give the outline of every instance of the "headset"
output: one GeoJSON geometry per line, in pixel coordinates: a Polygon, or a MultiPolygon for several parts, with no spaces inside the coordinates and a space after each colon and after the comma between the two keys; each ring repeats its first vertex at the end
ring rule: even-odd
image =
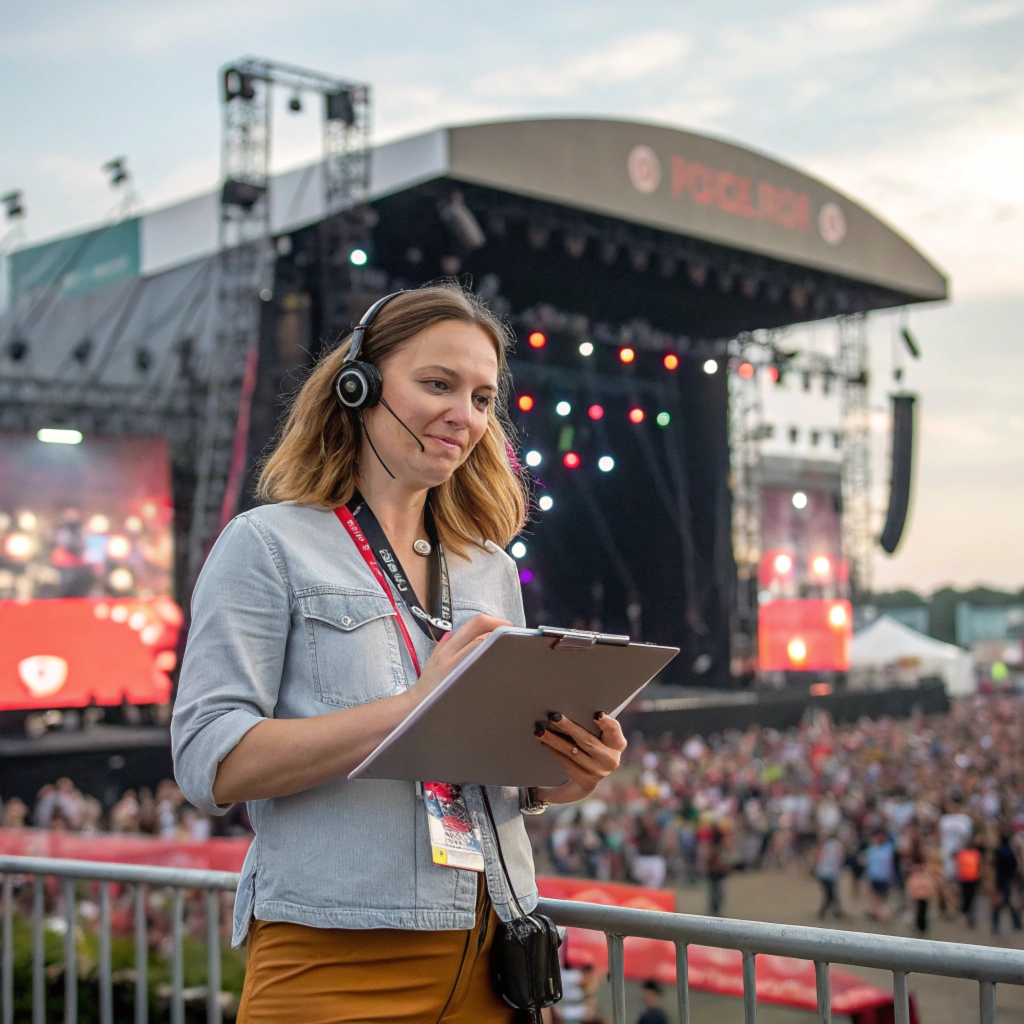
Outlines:
{"type": "Polygon", "coordinates": [[[383,380],[379,369],[373,364],[359,359],[364,337],[380,311],[394,299],[407,292],[403,290],[385,296],[373,303],[353,330],[349,349],[335,383],[335,392],[342,406],[355,412],[358,416],[361,428],[375,456],[390,477],[394,480],[394,475],[379,454],[366,428],[363,411],[381,404],[415,440],[421,452],[425,451],[424,444],[394,411],[383,397],[383,380]]]}

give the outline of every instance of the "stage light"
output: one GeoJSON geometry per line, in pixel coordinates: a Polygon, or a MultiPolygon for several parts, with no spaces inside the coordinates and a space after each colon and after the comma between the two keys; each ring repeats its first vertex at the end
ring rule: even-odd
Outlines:
{"type": "Polygon", "coordinates": [[[107,516],[100,514],[95,514],[89,518],[87,525],[88,532],[95,534],[106,534],[110,529],[111,523],[107,516]]]}
{"type": "Polygon", "coordinates": [[[810,696],[829,696],[832,692],[832,685],[826,682],[819,682],[811,685],[809,690],[810,696]]]}
{"type": "Polygon", "coordinates": [[[124,526],[126,530],[132,533],[140,533],[143,528],[143,523],[140,517],[134,515],[130,515],[125,520],[124,526]]]}
{"type": "Polygon", "coordinates": [[[270,302],[273,297],[273,291],[269,288],[264,288],[260,290],[259,295],[260,300],[264,302],[270,302]]]}
{"type": "Polygon", "coordinates": [[[585,341],[580,344],[578,348],[579,353],[584,357],[588,357],[592,355],[594,351],[594,344],[588,341],[585,341]]]}
{"type": "Polygon", "coordinates": [[[534,407],[534,399],[529,394],[525,394],[518,397],[517,402],[517,406],[520,411],[527,412],[531,411],[534,407]]]}
{"type": "Polygon", "coordinates": [[[775,572],[781,575],[786,575],[790,573],[793,567],[793,559],[788,553],[779,553],[774,560],[774,566],[775,572]]]}
{"type": "Polygon", "coordinates": [[[32,531],[36,529],[38,522],[36,515],[30,511],[24,511],[17,514],[16,519],[18,528],[23,531],[32,531]]]}
{"type": "Polygon", "coordinates": [[[568,401],[562,400],[557,403],[555,407],[556,414],[562,417],[568,416],[571,412],[571,405],[568,401]]]}
{"type": "Polygon", "coordinates": [[[748,362],[743,362],[739,364],[737,371],[740,377],[746,379],[750,379],[754,376],[755,370],[753,365],[748,362]]]}
{"type": "Polygon", "coordinates": [[[704,362],[703,367],[704,372],[709,375],[712,375],[716,373],[718,369],[718,362],[714,359],[709,359],[704,362]]]}
{"type": "Polygon", "coordinates": [[[600,420],[604,415],[604,410],[602,406],[595,403],[588,408],[588,416],[593,420],[600,420]]]}
{"type": "Polygon", "coordinates": [[[619,355],[620,361],[626,364],[632,363],[635,359],[636,354],[634,349],[630,347],[624,347],[619,350],[619,355]]]}
{"type": "Polygon", "coordinates": [[[643,422],[645,414],[643,408],[635,407],[629,411],[628,416],[631,423],[635,424],[639,424],[643,422]]]}
{"type": "Polygon", "coordinates": [[[118,561],[123,560],[129,556],[132,548],[131,541],[126,537],[122,535],[113,535],[107,540],[106,550],[107,556],[112,559],[118,561]]]}
{"type": "Polygon", "coordinates": [[[531,570],[525,568],[520,571],[519,576],[520,582],[525,585],[531,583],[533,579],[533,574],[531,570]]]}
{"type": "Polygon", "coordinates": [[[771,380],[777,384],[780,380],[780,373],[779,369],[775,366],[768,367],[768,375],[771,380]]]}
{"type": "MultiPolygon", "coordinates": [[[[125,593],[129,591],[133,588],[135,582],[134,577],[130,570],[124,567],[119,567],[112,570],[108,575],[107,580],[107,584],[110,589],[119,593],[125,593]]],[[[116,617],[112,612],[112,618],[116,617]]]]}
{"type": "Polygon", "coordinates": [[[575,469],[579,467],[581,462],[580,456],[576,453],[572,451],[568,451],[563,458],[563,463],[566,468],[571,469],[575,469]]]}
{"type": "Polygon", "coordinates": [[[534,331],[528,335],[528,342],[530,346],[535,349],[542,349],[547,343],[547,339],[545,334],[539,331],[534,331]]]}
{"type": "Polygon", "coordinates": [[[544,495],[539,498],[538,503],[539,508],[543,511],[550,511],[553,507],[554,503],[553,498],[549,495],[544,495]]]}
{"type": "Polygon", "coordinates": [[[83,367],[88,360],[92,350],[93,344],[90,338],[85,337],[76,345],[71,354],[74,361],[83,367]]]}
{"type": "Polygon", "coordinates": [[[14,339],[7,345],[7,353],[9,358],[14,362],[21,362],[28,355],[29,349],[29,343],[21,339],[14,339]]]}
{"type": "Polygon", "coordinates": [[[610,456],[605,455],[598,459],[598,467],[601,471],[606,473],[614,469],[615,463],[614,459],[610,456]]]}
{"type": "MultiPolygon", "coordinates": [[[[141,373],[147,373],[152,365],[152,356],[149,350],[145,347],[141,347],[136,350],[134,362],[136,370],[141,373]]],[[[261,299],[264,294],[261,293],[261,299]]]]}
{"type": "Polygon", "coordinates": [[[302,99],[300,93],[296,92],[290,98],[288,103],[289,111],[297,113],[302,111],[302,99]]]}
{"type": "Polygon", "coordinates": [[[510,551],[513,556],[518,559],[522,558],[526,555],[527,551],[526,545],[521,541],[517,541],[511,545],[510,551]]]}
{"type": "Polygon", "coordinates": [[[37,440],[47,443],[70,444],[77,444],[81,442],[83,438],[82,432],[74,429],[54,428],[41,428],[37,433],[37,440]]]}
{"type": "Polygon", "coordinates": [[[806,508],[808,501],[807,494],[801,491],[797,491],[792,496],[792,503],[794,507],[799,510],[806,508]]]}
{"type": "Polygon", "coordinates": [[[34,549],[34,544],[31,538],[23,533],[8,533],[4,539],[3,544],[4,554],[13,561],[24,561],[30,557],[34,549]]]}
{"type": "Polygon", "coordinates": [[[669,413],[665,411],[657,413],[656,422],[659,427],[665,427],[669,425],[671,418],[669,413]]]}
{"type": "Polygon", "coordinates": [[[0,197],[0,204],[4,204],[6,216],[10,221],[24,216],[26,211],[22,200],[23,192],[20,190],[14,190],[0,197]]]}
{"type": "Polygon", "coordinates": [[[829,557],[822,555],[818,555],[813,558],[812,563],[812,571],[819,576],[824,576],[828,575],[831,569],[831,563],[829,557]]]}
{"type": "Polygon", "coordinates": [[[362,248],[354,248],[350,254],[349,259],[352,264],[356,266],[364,266],[368,261],[368,255],[362,248]]]}
{"type": "Polygon", "coordinates": [[[534,468],[540,465],[542,461],[542,454],[536,450],[528,450],[525,455],[525,461],[528,467],[534,468]]]}
{"type": "Polygon", "coordinates": [[[805,643],[801,638],[798,637],[791,639],[787,646],[787,654],[792,662],[795,664],[803,663],[807,658],[807,648],[805,643]]]}
{"type": "Polygon", "coordinates": [[[327,121],[338,121],[349,127],[355,125],[357,119],[356,100],[362,98],[353,88],[343,88],[337,92],[325,94],[326,105],[325,116],[327,121]]]}
{"type": "Polygon", "coordinates": [[[127,158],[123,157],[119,157],[110,160],[101,166],[101,170],[105,171],[109,176],[109,185],[113,188],[118,188],[128,181],[130,175],[126,165],[127,158]]]}
{"type": "Polygon", "coordinates": [[[829,624],[836,628],[842,628],[847,624],[848,618],[846,608],[841,604],[837,604],[832,606],[828,614],[829,624]]]}
{"type": "Polygon", "coordinates": [[[663,359],[663,364],[666,369],[670,371],[674,371],[679,367],[680,361],[678,356],[674,353],[667,353],[663,359]]]}

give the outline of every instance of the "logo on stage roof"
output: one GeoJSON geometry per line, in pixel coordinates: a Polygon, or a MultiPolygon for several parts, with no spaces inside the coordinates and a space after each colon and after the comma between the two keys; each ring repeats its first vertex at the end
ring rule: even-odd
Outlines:
{"type": "Polygon", "coordinates": [[[847,227],[844,213],[839,205],[834,202],[827,202],[821,207],[818,218],[818,224],[820,233],[825,242],[834,246],[842,242],[846,235],[847,227]]]}
{"type": "Polygon", "coordinates": [[[656,191],[661,179],[661,164],[659,158],[652,148],[643,144],[634,147],[628,156],[627,167],[630,179],[635,188],[641,193],[648,194],[656,191]]]}

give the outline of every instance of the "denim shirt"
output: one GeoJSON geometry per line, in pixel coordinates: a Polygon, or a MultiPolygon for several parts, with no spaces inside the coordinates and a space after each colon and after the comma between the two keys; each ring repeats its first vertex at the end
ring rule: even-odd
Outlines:
{"type": "MultiPolygon", "coordinates": [[[[388,597],[331,509],[285,503],[260,507],[236,517],[221,534],[202,571],[193,596],[192,619],[171,726],[175,776],[187,800],[210,814],[224,814],[211,792],[219,764],[249,730],[265,718],[306,718],[400,694],[417,678],[388,597]]],[[[243,944],[252,918],[331,928],[471,929],[475,922],[477,874],[432,863],[425,806],[412,781],[350,780],[343,775],[299,794],[247,803],[256,836],[244,861],[235,907],[233,945],[243,944]]],[[[484,613],[525,625],[516,564],[491,543],[463,558],[447,551],[456,630],[475,614],[484,613]]],[[[538,902],[532,852],[522,819],[518,788],[487,787],[506,865],[521,906],[529,913],[538,902]]],[[[509,920],[513,913],[479,786],[463,788],[471,816],[482,834],[487,887],[500,919],[509,920]]],[[[398,600],[421,665],[434,647],[398,600]]]]}

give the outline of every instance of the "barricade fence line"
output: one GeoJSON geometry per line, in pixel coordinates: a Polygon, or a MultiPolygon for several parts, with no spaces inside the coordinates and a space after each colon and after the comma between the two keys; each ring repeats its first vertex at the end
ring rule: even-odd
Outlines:
{"type": "MultiPolygon", "coordinates": [[[[996,984],[1024,985],[1024,951],[918,939],[621,908],[572,901],[540,899],[537,910],[562,926],[590,929],[606,934],[612,994],[613,1024],[626,1024],[624,939],[631,936],[665,940],[675,944],[680,1024],[691,1022],[687,948],[691,944],[737,950],[742,954],[744,1024],[757,1024],[756,956],[763,953],[814,962],[819,1024],[831,1024],[829,967],[833,964],[881,969],[892,973],[895,1024],[910,1024],[908,974],[926,974],[965,979],[978,982],[980,1024],[996,1024],[996,984]]],[[[171,978],[169,1008],[171,1024],[183,1024],[185,1017],[184,960],[185,907],[188,891],[202,891],[206,915],[206,1017],[211,1024],[221,1024],[221,978],[220,893],[237,889],[236,873],[0,855],[2,915],[0,963],[0,1024],[14,1024],[14,909],[17,880],[31,880],[32,1024],[46,1024],[45,932],[46,878],[62,879],[63,923],[64,1023],[78,1024],[78,974],[77,970],[78,882],[100,882],[98,978],[100,1024],[113,1024],[113,980],[111,968],[111,882],[134,886],[135,1024],[149,1024],[147,904],[151,888],[171,889],[171,978]]]]}

